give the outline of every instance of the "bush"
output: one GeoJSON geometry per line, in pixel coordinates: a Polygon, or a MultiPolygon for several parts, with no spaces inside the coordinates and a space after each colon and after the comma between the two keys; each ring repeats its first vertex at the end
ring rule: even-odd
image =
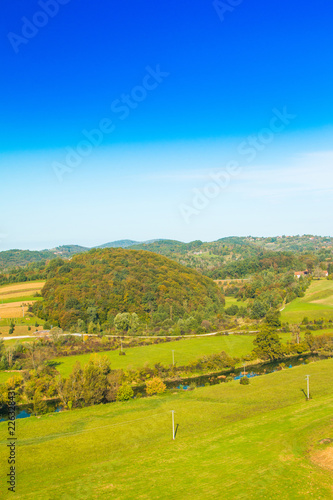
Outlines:
{"type": "Polygon", "coordinates": [[[243,385],[249,385],[250,383],[250,381],[248,377],[247,376],[243,376],[240,380],[240,384],[243,385]]]}
{"type": "Polygon", "coordinates": [[[124,385],[120,386],[117,392],[117,396],[116,397],[117,401],[126,401],[132,398],[134,395],[133,389],[128,385],[126,384],[122,384],[124,385]]]}
{"type": "Polygon", "coordinates": [[[160,394],[166,391],[166,386],[163,382],[161,378],[157,377],[153,377],[151,380],[147,380],[146,383],[146,393],[149,395],[160,394]]]}

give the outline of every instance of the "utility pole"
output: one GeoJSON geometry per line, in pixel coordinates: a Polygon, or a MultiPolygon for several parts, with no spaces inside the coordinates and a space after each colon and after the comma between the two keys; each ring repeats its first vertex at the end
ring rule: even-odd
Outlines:
{"type": "Polygon", "coordinates": [[[25,317],[24,314],[24,307],[22,304],[22,308],[23,318],[25,317]]]}
{"type": "Polygon", "coordinates": [[[170,411],[172,412],[172,435],[174,441],[175,439],[175,434],[174,419],[174,412],[175,414],[174,410],[170,411]]]}
{"type": "Polygon", "coordinates": [[[172,355],[173,363],[173,367],[175,365],[174,354],[174,350],[172,350],[172,355]]]}
{"type": "Polygon", "coordinates": [[[121,341],[121,352],[123,352],[122,339],[121,341]]]}
{"type": "Polygon", "coordinates": [[[306,375],[307,385],[307,400],[311,399],[310,398],[310,394],[309,383],[309,379],[310,375],[306,375]]]}

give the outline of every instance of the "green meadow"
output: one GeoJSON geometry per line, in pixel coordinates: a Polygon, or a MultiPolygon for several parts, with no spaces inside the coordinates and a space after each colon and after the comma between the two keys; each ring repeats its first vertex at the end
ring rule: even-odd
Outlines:
{"type": "Polygon", "coordinates": [[[300,323],[306,316],[310,321],[317,320],[322,318],[327,320],[332,319],[333,321],[333,281],[323,279],[319,280],[313,281],[307,290],[304,297],[296,299],[289,303],[281,313],[281,319],[283,322],[296,323],[300,323]]]}
{"type": "MultiPolygon", "coordinates": [[[[153,345],[128,348],[123,348],[127,355],[123,356],[119,356],[119,350],[102,352],[98,354],[107,356],[111,363],[111,368],[116,369],[137,368],[147,364],[152,366],[158,362],[166,366],[172,364],[172,351],[174,350],[175,363],[179,366],[188,364],[192,361],[202,356],[224,351],[231,356],[236,357],[240,357],[247,354],[252,350],[253,346],[254,335],[232,335],[224,336],[217,336],[187,339],[153,345]]],[[[55,367],[64,376],[68,376],[76,362],[80,361],[82,365],[89,361],[91,354],[87,354],[63,357],[54,359],[59,364],[55,367]]]]}
{"type": "MultiPolygon", "coordinates": [[[[15,495],[6,491],[2,483],[2,498],[57,500],[82,499],[117,499],[121,500],[146,499],[198,499],[249,500],[262,498],[266,500],[312,498],[317,500],[333,498],[333,472],[312,461],[313,454],[327,445],[320,445],[319,440],[333,437],[333,393],[332,382],[333,360],[326,360],[252,379],[249,386],[242,386],[236,381],[225,384],[166,394],[162,396],[96,406],[74,411],[29,418],[17,421],[17,483],[15,495]],[[307,402],[304,395],[306,373],[311,375],[311,399],[307,402]],[[176,440],[172,441],[171,410],[175,410],[176,440]]],[[[0,424],[0,461],[2,471],[7,468],[7,422],[0,424]]]]}
{"type": "MultiPolygon", "coordinates": [[[[242,335],[232,334],[228,335],[184,339],[179,341],[168,342],[155,345],[141,346],[129,348],[123,348],[127,355],[123,356],[118,355],[120,350],[100,352],[99,355],[106,355],[110,361],[112,369],[127,369],[141,367],[145,365],[153,366],[157,363],[161,363],[165,366],[172,364],[172,351],[174,351],[175,364],[179,366],[186,365],[202,356],[224,351],[232,357],[241,357],[251,353],[254,347],[253,342],[255,338],[255,334],[249,335],[242,335]]],[[[88,362],[92,354],[88,354],[60,357],[54,359],[57,363],[56,368],[63,376],[67,377],[72,370],[75,363],[79,361],[82,365],[88,362]]],[[[292,340],[292,333],[280,332],[279,336],[282,342],[285,343],[292,340]]],[[[311,332],[315,335],[320,335],[330,330],[319,330],[311,332]]]]}

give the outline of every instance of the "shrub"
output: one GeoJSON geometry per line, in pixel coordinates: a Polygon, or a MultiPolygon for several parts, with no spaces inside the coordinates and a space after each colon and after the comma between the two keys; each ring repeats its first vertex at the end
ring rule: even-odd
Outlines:
{"type": "Polygon", "coordinates": [[[134,395],[133,389],[128,385],[126,384],[122,384],[124,385],[120,386],[117,392],[117,396],[116,397],[117,401],[126,401],[132,398],[134,395]]]}
{"type": "Polygon", "coordinates": [[[250,383],[250,381],[248,377],[246,376],[242,377],[240,380],[240,384],[243,385],[249,385],[250,383]]]}
{"type": "Polygon", "coordinates": [[[149,395],[160,394],[166,391],[166,386],[163,382],[161,378],[157,377],[153,377],[152,379],[146,381],[146,393],[149,395]]]}

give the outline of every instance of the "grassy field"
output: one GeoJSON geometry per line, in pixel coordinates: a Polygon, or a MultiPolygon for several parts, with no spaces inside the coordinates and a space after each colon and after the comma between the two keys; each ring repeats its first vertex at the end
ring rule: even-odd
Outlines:
{"type": "Polygon", "coordinates": [[[242,301],[237,300],[235,297],[225,297],[225,307],[227,308],[233,305],[237,305],[239,307],[246,307],[248,303],[248,300],[242,301]]]}
{"type": "MultiPolygon", "coordinates": [[[[106,354],[111,362],[111,369],[117,369],[136,368],[148,364],[152,366],[157,363],[161,363],[167,366],[172,364],[172,350],[174,350],[175,362],[178,366],[185,365],[202,356],[223,351],[227,352],[231,356],[239,357],[248,353],[252,350],[254,336],[248,335],[231,335],[229,336],[222,336],[195,338],[153,345],[136,347],[125,349],[126,356],[119,356],[119,350],[115,351],[107,351],[99,354],[106,354]]],[[[83,364],[87,362],[90,358],[91,354],[80,355],[57,358],[56,361],[60,363],[56,368],[63,376],[68,376],[76,362],[79,361],[83,364]]]]}
{"type": "MultiPolygon", "coordinates": [[[[250,386],[241,386],[237,381],[163,396],[93,407],[75,411],[30,418],[17,421],[17,484],[15,498],[52,500],[89,499],[149,500],[154,499],[198,499],[249,500],[261,498],[268,500],[294,500],[308,498],[324,500],[333,498],[333,473],[320,458],[321,454],[330,452],[327,446],[318,444],[320,439],[333,437],[333,393],[331,379],[333,360],[327,360],[252,379],[250,386]],[[311,401],[306,401],[303,392],[306,374],[311,374],[311,401]],[[175,410],[175,421],[178,426],[176,440],[172,441],[171,410],[175,410]]],[[[7,422],[0,424],[0,458],[2,479],[7,467],[7,422]]],[[[3,498],[11,498],[11,492],[5,493],[3,481],[3,498]]]]}
{"type": "Polygon", "coordinates": [[[307,290],[304,297],[296,299],[289,303],[281,313],[281,319],[283,322],[300,323],[304,317],[308,317],[310,321],[313,320],[317,320],[323,318],[327,320],[333,319],[333,281],[322,279],[324,280],[319,280],[313,281],[307,290]]]}
{"type": "MultiPolygon", "coordinates": [[[[11,335],[16,336],[27,335],[31,335],[37,330],[43,330],[43,326],[40,324],[44,321],[32,315],[31,317],[19,318],[14,318],[15,328],[15,332],[11,335]],[[35,327],[36,320],[40,326],[39,327],[35,327]],[[29,325],[31,329],[29,331],[29,325]]],[[[0,339],[9,335],[10,323],[10,318],[0,320],[0,339]]]]}

